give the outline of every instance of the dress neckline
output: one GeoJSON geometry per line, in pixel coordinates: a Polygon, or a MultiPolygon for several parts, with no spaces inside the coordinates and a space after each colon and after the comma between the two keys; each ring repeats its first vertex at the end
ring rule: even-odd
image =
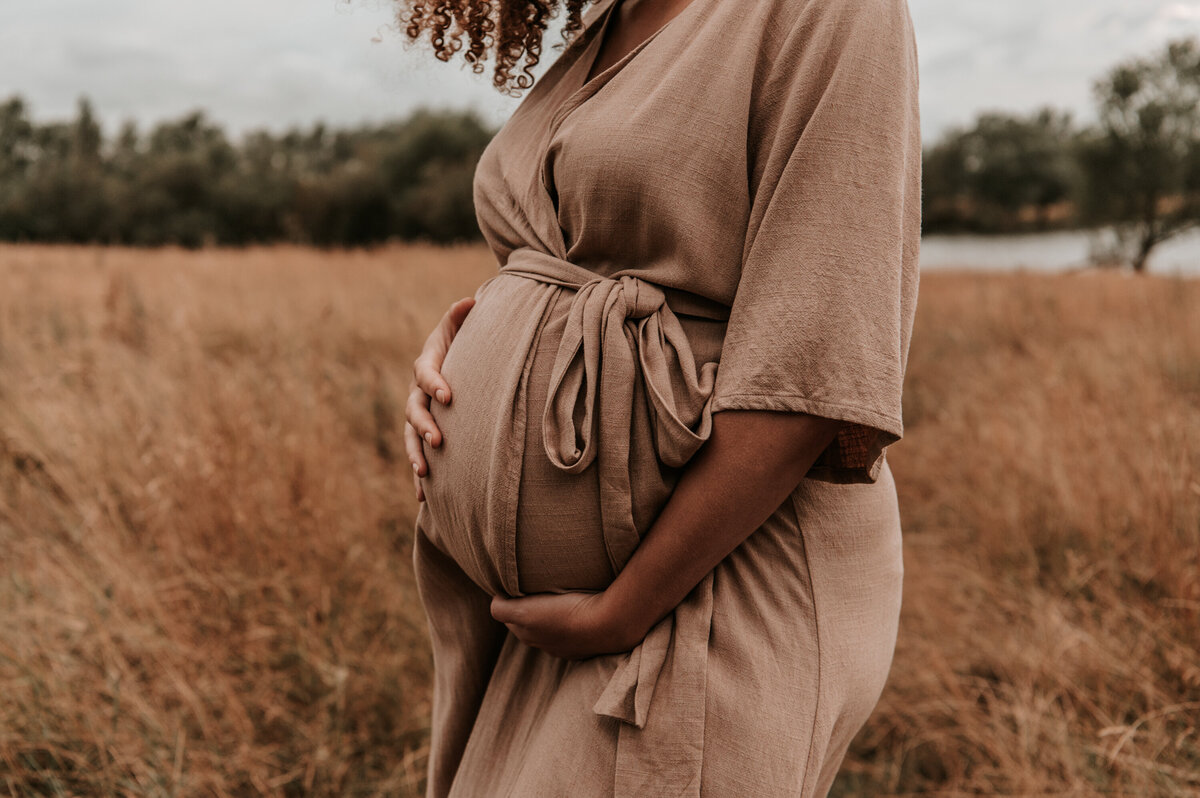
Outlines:
{"type": "Polygon", "coordinates": [[[567,248],[558,219],[558,196],[549,167],[551,147],[559,129],[566,119],[599,91],[631,61],[673,25],[682,25],[685,19],[700,13],[700,9],[717,0],[691,0],[687,6],[613,64],[590,78],[585,78],[596,61],[601,43],[616,9],[623,0],[610,0],[609,4],[591,20],[576,40],[582,49],[571,63],[566,64],[560,79],[565,94],[551,113],[544,133],[536,179],[537,191],[545,201],[545,207],[561,235],[550,246],[557,247],[554,254],[565,259],[567,248]]]}
{"type": "Polygon", "coordinates": [[[623,0],[612,0],[596,21],[597,29],[578,61],[586,65],[577,79],[577,91],[582,91],[598,83],[602,84],[618,72],[639,53],[675,23],[690,12],[696,6],[700,5],[705,0],[692,0],[681,10],[612,64],[594,75],[589,76],[596,64],[606,36],[612,25],[611,20],[618,12],[623,0]]]}

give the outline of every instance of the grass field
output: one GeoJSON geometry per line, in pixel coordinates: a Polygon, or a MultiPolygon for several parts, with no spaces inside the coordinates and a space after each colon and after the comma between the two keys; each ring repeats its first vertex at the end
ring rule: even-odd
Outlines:
{"type": "MultiPolygon", "coordinates": [[[[345,254],[285,248],[199,251],[0,247],[0,793],[24,795],[317,796],[417,795],[424,766],[431,664],[411,571],[410,529],[416,506],[400,432],[411,359],[447,304],[470,293],[494,269],[485,250],[401,247],[345,254]]],[[[906,437],[888,453],[901,494],[907,587],[898,649],[888,688],[845,764],[835,795],[961,794],[1174,796],[1200,793],[1200,282],[1104,273],[1053,276],[938,274],[923,277],[905,397],[906,437]]]]}

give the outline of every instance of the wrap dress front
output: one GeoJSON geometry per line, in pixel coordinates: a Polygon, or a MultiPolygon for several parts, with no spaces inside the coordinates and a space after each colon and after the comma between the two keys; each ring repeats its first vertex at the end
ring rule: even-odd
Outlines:
{"type": "Polygon", "coordinates": [[[851,739],[874,708],[890,667],[898,624],[902,575],[899,512],[885,448],[902,437],[901,392],[917,295],[921,160],[915,42],[906,0],[696,0],[617,63],[588,77],[617,2],[601,0],[586,14],[583,29],[541,77],[484,152],[475,175],[476,216],[500,269],[484,283],[442,366],[455,402],[431,408],[445,442],[424,452],[429,465],[415,527],[415,570],[430,629],[435,667],[428,796],[810,796],[826,794],[851,739]],[[711,430],[713,412],[740,409],[805,412],[848,422],[787,500],[631,652],[568,662],[523,645],[489,614],[492,595],[603,589],[627,562],[711,430]]]}

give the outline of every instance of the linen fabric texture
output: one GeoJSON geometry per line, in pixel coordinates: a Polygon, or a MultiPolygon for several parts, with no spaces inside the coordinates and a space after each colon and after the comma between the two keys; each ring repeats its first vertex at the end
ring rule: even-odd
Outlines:
{"type": "Polygon", "coordinates": [[[455,401],[431,408],[445,441],[424,451],[430,466],[415,526],[414,564],[429,622],[435,667],[428,793],[432,796],[813,796],[827,793],[850,741],[879,699],[895,647],[903,569],[896,492],[885,449],[902,437],[901,395],[917,294],[921,167],[916,46],[905,0],[696,0],[614,65],[589,77],[616,1],[601,0],[586,13],[584,28],[540,78],[484,152],[475,175],[475,212],[499,268],[483,285],[442,366],[455,401]],[[602,589],[623,569],[711,430],[713,412],[740,409],[812,413],[848,423],[787,500],[631,652],[566,662],[524,645],[489,615],[491,596],[602,589]]]}

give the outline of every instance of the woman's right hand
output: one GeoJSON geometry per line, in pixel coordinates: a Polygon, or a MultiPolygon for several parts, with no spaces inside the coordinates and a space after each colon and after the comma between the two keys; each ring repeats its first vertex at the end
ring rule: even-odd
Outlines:
{"type": "Polygon", "coordinates": [[[405,409],[406,420],[404,433],[406,450],[414,472],[413,479],[418,501],[425,501],[419,478],[427,475],[428,467],[423,454],[421,438],[433,448],[441,445],[442,437],[430,411],[430,403],[434,399],[447,406],[452,399],[450,387],[442,377],[440,370],[451,343],[475,301],[475,297],[466,297],[453,303],[427,339],[421,353],[413,363],[413,379],[405,409]]]}

